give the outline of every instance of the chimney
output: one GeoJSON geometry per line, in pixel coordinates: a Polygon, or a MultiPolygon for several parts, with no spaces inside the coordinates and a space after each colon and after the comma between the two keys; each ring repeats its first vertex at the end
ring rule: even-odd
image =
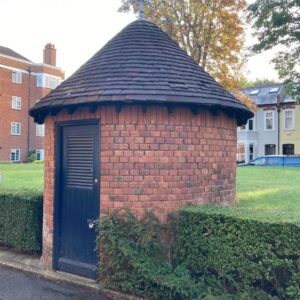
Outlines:
{"type": "Polygon", "coordinates": [[[54,45],[50,43],[47,43],[43,51],[43,63],[51,65],[56,66],[56,50],[54,45]]]}

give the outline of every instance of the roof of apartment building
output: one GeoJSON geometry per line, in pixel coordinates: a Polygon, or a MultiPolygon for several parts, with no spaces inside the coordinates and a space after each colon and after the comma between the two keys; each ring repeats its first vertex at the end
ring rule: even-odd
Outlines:
{"type": "Polygon", "coordinates": [[[249,96],[250,96],[251,99],[255,101],[256,105],[260,106],[261,105],[265,105],[276,104],[277,102],[277,98],[279,95],[281,104],[282,103],[295,102],[297,102],[290,97],[291,96],[286,95],[285,91],[284,84],[277,83],[277,84],[268,85],[262,86],[258,86],[247,88],[242,90],[243,93],[249,96]]]}
{"type": "Polygon", "coordinates": [[[18,59],[25,60],[29,62],[31,62],[31,61],[18,53],[9,48],[1,46],[0,47],[0,56],[1,54],[4,55],[8,56],[18,59]]]}

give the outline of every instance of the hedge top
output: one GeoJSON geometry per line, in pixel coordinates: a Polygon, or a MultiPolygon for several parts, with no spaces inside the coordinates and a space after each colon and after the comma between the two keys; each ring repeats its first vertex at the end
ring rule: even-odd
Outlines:
{"type": "Polygon", "coordinates": [[[144,103],[177,104],[195,106],[203,106],[212,109],[218,109],[226,111],[237,120],[239,124],[243,124],[254,115],[247,107],[221,86],[206,72],[164,32],[156,25],[146,20],[140,19],[128,25],[89,60],[76,72],[59,86],[40,101],[30,110],[30,114],[38,123],[42,123],[48,114],[55,115],[62,109],[66,107],[75,109],[79,106],[86,105],[93,111],[99,104],[112,103],[120,105],[124,103],[144,103]]]}
{"type": "Polygon", "coordinates": [[[192,215],[204,214],[215,215],[231,218],[263,222],[273,224],[282,224],[286,223],[300,226],[300,214],[297,212],[273,210],[269,210],[265,211],[261,210],[247,208],[233,207],[222,206],[208,205],[202,205],[200,206],[190,206],[185,208],[181,210],[181,213],[188,213],[192,215]]]}

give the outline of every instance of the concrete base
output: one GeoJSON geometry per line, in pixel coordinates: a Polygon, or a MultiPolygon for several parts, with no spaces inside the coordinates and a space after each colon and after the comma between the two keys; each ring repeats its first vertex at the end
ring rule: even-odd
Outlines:
{"type": "Polygon", "coordinates": [[[1,265],[17,269],[35,274],[46,278],[52,280],[65,282],[81,286],[99,291],[100,289],[99,284],[95,281],[89,279],[74,275],[62,272],[56,271],[50,271],[45,269],[41,263],[39,257],[36,257],[18,253],[3,249],[0,249],[0,263],[1,265]]]}

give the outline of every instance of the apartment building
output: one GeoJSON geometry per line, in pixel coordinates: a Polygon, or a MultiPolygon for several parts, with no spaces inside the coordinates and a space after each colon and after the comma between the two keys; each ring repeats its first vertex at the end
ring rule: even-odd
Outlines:
{"type": "Polygon", "coordinates": [[[34,150],[35,154],[37,160],[43,160],[44,156],[44,125],[36,125],[28,114],[29,109],[40,99],[61,83],[64,78],[64,73],[60,68],[56,67],[56,50],[54,45],[49,43],[45,47],[43,51],[43,63],[35,63],[9,48],[0,46],[0,161],[22,162],[27,160],[29,151],[34,150]]]}
{"type": "Polygon", "coordinates": [[[287,95],[283,84],[273,84],[275,85],[253,87],[242,90],[242,92],[249,96],[256,103],[257,107],[254,118],[250,119],[246,125],[238,127],[237,138],[237,161],[247,163],[257,157],[265,155],[296,154],[300,154],[300,108],[296,101],[287,95]]]}

